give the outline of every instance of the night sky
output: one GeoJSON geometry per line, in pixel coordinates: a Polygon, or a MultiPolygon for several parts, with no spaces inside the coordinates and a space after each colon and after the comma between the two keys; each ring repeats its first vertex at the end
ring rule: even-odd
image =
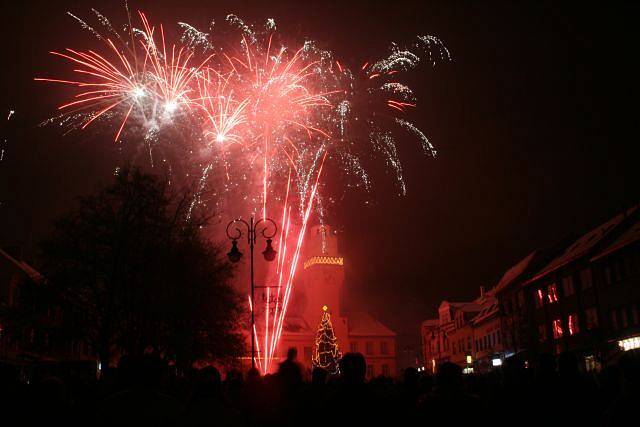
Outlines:
{"type": "MultiPolygon", "coordinates": [[[[548,246],[567,234],[582,232],[640,200],[638,121],[640,28],[637,24],[640,4],[529,2],[403,2],[331,1],[313,2],[157,0],[130,2],[131,8],[145,10],[154,21],[163,21],[167,27],[181,19],[203,29],[211,18],[222,20],[227,13],[235,13],[250,22],[275,17],[280,32],[299,39],[308,36],[334,51],[336,57],[353,66],[384,55],[390,42],[410,42],[417,33],[440,36],[452,53],[453,62],[420,69],[410,77],[421,106],[411,115],[439,150],[436,159],[425,157],[414,140],[403,141],[401,150],[408,195],[398,197],[393,174],[381,167],[373,173],[374,187],[372,194],[348,193],[335,207],[333,220],[342,232],[351,303],[371,311],[397,331],[417,333],[418,321],[433,315],[441,299],[459,300],[475,298],[479,286],[492,287],[504,271],[535,248],[548,246]]],[[[92,6],[117,21],[125,16],[119,1],[3,2],[2,111],[16,109],[15,121],[9,130],[3,122],[5,156],[0,165],[0,246],[22,245],[28,255],[35,253],[36,244],[49,230],[51,220],[68,208],[77,195],[90,193],[111,180],[116,155],[110,139],[90,133],[62,137],[60,128],[36,128],[57,106],[59,90],[32,82],[33,77],[61,65],[46,52],[70,46],[86,47],[95,41],[64,13],[69,10],[88,18],[92,6]]]]}

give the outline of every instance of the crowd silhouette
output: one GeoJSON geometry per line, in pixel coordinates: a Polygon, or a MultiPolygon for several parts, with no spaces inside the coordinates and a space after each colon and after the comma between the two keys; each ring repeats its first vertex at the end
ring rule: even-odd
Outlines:
{"type": "Polygon", "coordinates": [[[17,369],[3,364],[0,376],[0,399],[3,420],[20,420],[16,425],[179,426],[240,426],[423,425],[603,425],[608,426],[627,425],[640,398],[640,350],[627,351],[615,362],[598,372],[584,373],[579,368],[579,361],[573,354],[565,353],[557,358],[543,354],[532,368],[507,359],[501,368],[482,375],[463,375],[461,367],[452,363],[443,363],[433,377],[409,367],[398,380],[380,377],[365,381],[366,361],[361,353],[347,353],[341,358],[339,375],[331,376],[321,369],[315,368],[306,382],[294,348],[275,374],[263,376],[254,368],[245,374],[234,370],[228,371],[223,379],[218,369],[209,366],[177,376],[157,355],[149,354],[139,357],[123,357],[116,369],[111,369],[98,382],[44,375],[27,383],[20,381],[17,369]]]}

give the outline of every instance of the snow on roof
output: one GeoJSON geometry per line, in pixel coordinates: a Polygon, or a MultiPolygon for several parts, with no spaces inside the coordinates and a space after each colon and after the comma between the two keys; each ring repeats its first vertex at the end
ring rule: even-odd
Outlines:
{"type": "Polygon", "coordinates": [[[601,258],[630,244],[640,240],[640,217],[634,223],[617,238],[609,245],[597,254],[591,259],[593,261],[601,258]]]}
{"type": "Polygon", "coordinates": [[[32,280],[39,283],[43,281],[44,277],[36,270],[27,263],[23,261],[19,261],[17,260],[7,252],[0,248],[0,255],[6,259],[24,273],[32,280]]]}
{"type": "Polygon", "coordinates": [[[394,336],[397,334],[375,319],[367,313],[363,312],[353,312],[348,316],[349,320],[349,336],[394,336]]]}
{"type": "Polygon", "coordinates": [[[475,316],[472,320],[473,323],[478,323],[483,320],[491,316],[496,313],[497,313],[498,309],[498,302],[496,298],[492,296],[489,296],[485,298],[480,311],[477,316],[475,316]]]}
{"type": "Polygon", "coordinates": [[[440,306],[447,305],[456,309],[460,310],[464,312],[475,312],[480,311],[480,306],[475,301],[471,302],[455,302],[443,301],[440,306]]]}
{"type": "Polygon", "coordinates": [[[313,332],[307,323],[302,317],[298,316],[287,316],[285,322],[284,326],[284,330],[288,333],[313,333],[313,332]]]}
{"type": "Polygon", "coordinates": [[[559,256],[554,259],[548,264],[538,273],[530,281],[534,280],[554,271],[563,266],[585,255],[600,242],[628,216],[635,212],[639,206],[634,206],[626,211],[617,215],[608,221],[587,233],[578,239],[572,244],[559,256]]]}
{"type": "Polygon", "coordinates": [[[504,273],[502,277],[496,286],[494,292],[498,292],[505,288],[519,278],[531,264],[534,259],[538,254],[538,250],[532,252],[504,273]]]}

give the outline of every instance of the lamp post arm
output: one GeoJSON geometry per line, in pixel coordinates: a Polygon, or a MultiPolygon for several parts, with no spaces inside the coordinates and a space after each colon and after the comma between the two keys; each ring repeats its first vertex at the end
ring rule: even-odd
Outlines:
{"type": "Polygon", "coordinates": [[[246,221],[241,218],[237,218],[229,222],[226,228],[226,233],[227,237],[231,240],[236,240],[242,237],[244,231],[237,224],[234,228],[233,225],[238,223],[242,224],[246,227],[247,233],[247,239],[249,244],[251,244],[252,237],[253,233],[253,227],[246,221]]]}
{"type": "Polygon", "coordinates": [[[260,218],[254,225],[254,242],[257,236],[258,225],[265,222],[265,225],[260,232],[265,239],[269,239],[273,238],[276,234],[278,230],[277,224],[272,219],[268,218],[260,218]],[[273,230],[270,234],[268,231],[272,226],[273,230]]]}

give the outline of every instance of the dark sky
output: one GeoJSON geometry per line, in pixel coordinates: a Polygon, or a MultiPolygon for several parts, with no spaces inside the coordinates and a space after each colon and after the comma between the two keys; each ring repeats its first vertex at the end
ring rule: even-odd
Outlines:
{"type": "MultiPolygon", "coordinates": [[[[473,299],[480,285],[493,286],[503,271],[537,247],[548,245],[568,233],[583,231],[639,200],[638,95],[640,28],[635,21],[640,14],[638,3],[479,2],[429,1],[412,2],[334,1],[313,2],[251,1],[131,1],[132,9],[141,9],[167,24],[181,19],[204,28],[211,17],[220,20],[230,11],[252,21],[275,17],[280,31],[294,37],[308,36],[331,48],[346,63],[357,64],[382,55],[391,41],[408,42],[417,34],[434,34],[441,38],[452,52],[453,62],[418,72],[410,78],[421,102],[413,117],[439,150],[436,159],[424,157],[411,140],[401,142],[408,196],[397,197],[392,174],[374,173],[373,205],[362,204],[366,196],[351,193],[337,208],[336,221],[343,232],[350,296],[399,331],[416,332],[419,320],[434,314],[440,299],[473,299]]],[[[20,244],[29,248],[46,233],[51,219],[65,210],[78,194],[88,193],[109,180],[114,154],[107,142],[84,141],[76,137],[61,137],[60,128],[39,129],[34,126],[56,108],[55,93],[32,82],[33,76],[53,66],[48,50],[86,43],[87,35],[64,14],[68,9],[88,17],[92,6],[111,17],[122,18],[124,11],[118,1],[3,2],[3,30],[2,109],[15,108],[17,129],[7,131],[5,160],[0,165],[0,245],[20,244]]]]}

